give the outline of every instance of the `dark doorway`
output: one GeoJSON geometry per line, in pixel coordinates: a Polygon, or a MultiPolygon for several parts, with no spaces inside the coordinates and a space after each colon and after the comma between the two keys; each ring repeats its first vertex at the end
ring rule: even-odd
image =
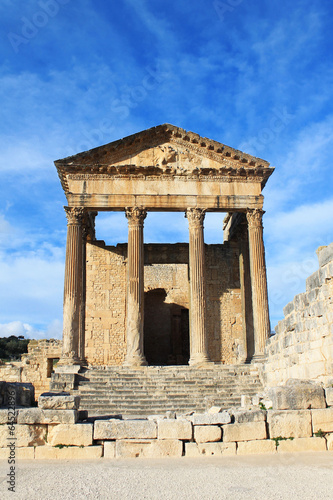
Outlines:
{"type": "Polygon", "coordinates": [[[164,289],[160,288],[145,292],[144,338],[144,351],[146,359],[149,365],[184,365],[188,364],[189,358],[189,320],[188,309],[176,304],[165,303],[166,293],[164,289]]]}

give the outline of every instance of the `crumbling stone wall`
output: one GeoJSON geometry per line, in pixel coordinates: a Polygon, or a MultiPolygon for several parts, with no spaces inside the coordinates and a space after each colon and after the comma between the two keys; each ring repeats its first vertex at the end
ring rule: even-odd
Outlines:
{"type": "Polygon", "coordinates": [[[319,269],[306,280],[306,292],[296,295],[293,300],[285,306],[284,311],[285,318],[275,327],[276,335],[268,340],[266,348],[267,361],[263,367],[263,372],[265,383],[270,386],[285,382],[289,378],[318,380],[327,384],[333,383],[333,243],[326,247],[320,247],[317,251],[319,262],[319,269]]]}
{"type": "Polygon", "coordinates": [[[0,366],[0,380],[8,382],[15,382],[32,383],[35,389],[35,397],[37,398],[42,393],[49,390],[49,385],[51,378],[51,374],[53,370],[53,364],[60,358],[62,342],[54,339],[48,340],[31,340],[28,345],[28,353],[21,356],[21,361],[8,363],[0,366]]]}
{"type": "MultiPolygon", "coordinates": [[[[119,244],[115,246],[106,246],[103,241],[87,242],[86,263],[86,302],[85,357],[90,365],[122,365],[126,352],[126,272],[127,244],[119,244]]],[[[206,245],[207,333],[210,359],[215,362],[232,363],[243,361],[246,347],[243,337],[243,327],[239,267],[239,251],[237,241],[218,245],[206,245]]],[[[185,309],[189,308],[189,300],[188,261],[189,257],[188,244],[180,243],[176,244],[145,244],[145,293],[163,289],[165,293],[164,304],[175,305],[185,309]]]]}

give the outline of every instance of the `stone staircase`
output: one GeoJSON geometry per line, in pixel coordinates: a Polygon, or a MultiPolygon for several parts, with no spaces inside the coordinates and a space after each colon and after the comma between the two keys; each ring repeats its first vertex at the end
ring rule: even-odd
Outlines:
{"type": "Polygon", "coordinates": [[[212,365],[207,368],[197,368],[186,366],[143,367],[139,369],[131,369],[123,367],[97,367],[82,369],[78,376],[78,387],[71,393],[81,395],[80,409],[88,411],[89,416],[108,415],[137,415],[164,414],[168,411],[174,411],[178,413],[185,413],[191,411],[204,411],[214,404],[226,408],[240,405],[240,398],[243,393],[252,396],[261,391],[263,387],[260,381],[257,367],[253,365],[212,365]]]}

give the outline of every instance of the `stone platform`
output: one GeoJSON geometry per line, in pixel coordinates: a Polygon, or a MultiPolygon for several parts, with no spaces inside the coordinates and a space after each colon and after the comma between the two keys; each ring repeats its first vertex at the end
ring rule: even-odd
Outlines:
{"type": "MultiPolygon", "coordinates": [[[[240,405],[241,395],[253,396],[262,390],[262,385],[259,377],[258,368],[254,365],[220,365],[210,364],[201,369],[187,366],[142,367],[138,369],[133,369],[122,367],[107,367],[82,369],[77,376],[78,384],[71,392],[81,396],[80,410],[88,410],[89,416],[100,415],[147,415],[163,413],[170,411],[181,413],[192,411],[204,411],[213,405],[217,405],[223,408],[240,405]]],[[[57,390],[61,387],[52,387],[57,390]]]]}

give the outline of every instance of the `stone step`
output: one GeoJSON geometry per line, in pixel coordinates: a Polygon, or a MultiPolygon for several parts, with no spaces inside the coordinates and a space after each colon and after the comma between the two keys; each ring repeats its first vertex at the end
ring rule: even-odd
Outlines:
{"type": "Polygon", "coordinates": [[[248,365],[237,366],[213,365],[206,369],[200,369],[189,367],[146,367],[137,370],[120,367],[113,367],[85,369],[79,374],[79,380],[78,389],[72,392],[81,396],[80,408],[88,411],[89,415],[110,415],[115,414],[132,415],[163,414],[167,411],[175,411],[179,413],[185,413],[191,411],[204,411],[211,401],[224,408],[240,404],[240,398],[242,394],[254,395],[262,389],[257,369],[248,365]]]}

